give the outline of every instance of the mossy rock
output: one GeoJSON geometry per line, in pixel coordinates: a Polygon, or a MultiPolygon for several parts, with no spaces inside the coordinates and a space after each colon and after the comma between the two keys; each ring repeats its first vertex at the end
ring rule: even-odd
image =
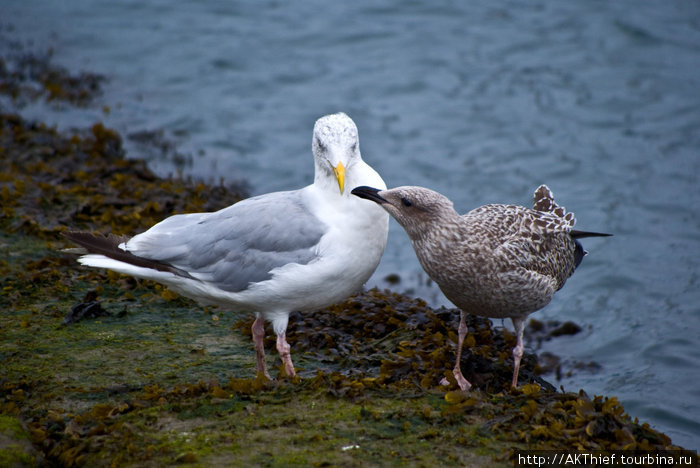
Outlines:
{"type": "MultiPolygon", "coordinates": [[[[215,210],[237,201],[243,195],[233,187],[211,186],[182,179],[158,179],[139,160],[125,160],[119,134],[98,124],[87,130],[64,134],[14,115],[0,115],[0,164],[8,168],[0,177],[0,308],[3,318],[0,333],[0,425],[3,429],[2,465],[30,466],[43,460],[55,466],[164,466],[173,464],[212,466],[232,464],[282,466],[297,464],[317,466],[511,466],[514,450],[528,448],[569,450],[674,449],[668,437],[629,417],[616,398],[559,391],[536,375],[534,355],[523,357],[520,389],[510,390],[514,336],[482,318],[471,317],[461,369],[476,386],[468,393],[457,391],[454,383],[439,385],[442,378],[452,379],[458,313],[452,309],[432,309],[419,299],[380,290],[366,291],[332,307],[291,317],[288,336],[301,377],[291,381],[281,376],[273,383],[255,375],[249,315],[197,305],[154,283],[81,267],[60,249],[70,246],[59,235],[68,227],[120,233],[135,233],[176,212],[215,210]]],[[[270,333],[266,341],[269,350],[275,341],[270,333]]]]}
{"type": "Polygon", "coordinates": [[[23,424],[17,417],[0,413],[0,466],[9,468],[30,467],[35,467],[40,466],[43,462],[43,457],[40,451],[35,448],[31,441],[29,432],[23,424]]]}

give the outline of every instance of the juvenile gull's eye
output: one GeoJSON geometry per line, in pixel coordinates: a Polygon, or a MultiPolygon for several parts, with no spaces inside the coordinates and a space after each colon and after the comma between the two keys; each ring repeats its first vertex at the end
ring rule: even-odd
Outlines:
{"type": "Polygon", "coordinates": [[[401,200],[404,206],[408,207],[412,206],[412,203],[407,198],[403,197],[402,196],[401,200]]]}

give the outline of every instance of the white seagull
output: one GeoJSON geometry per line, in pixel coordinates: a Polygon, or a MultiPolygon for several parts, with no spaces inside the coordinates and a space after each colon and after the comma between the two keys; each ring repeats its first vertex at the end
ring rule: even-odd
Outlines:
{"type": "Polygon", "coordinates": [[[205,304],[212,304],[256,313],[252,329],[258,371],[270,378],[266,365],[263,342],[265,320],[271,321],[277,338],[276,346],[288,376],[295,376],[289,345],[285,337],[290,312],[316,310],[343,300],[360,289],[376,269],[386,246],[389,215],[374,203],[351,195],[346,188],[364,185],[386,188],[384,180],[361,158],[357,126],[346,114],[338,113],[320,118],[315,122],[312,144],[315,167],[314,183],[298,190],[270,193],[250,198],[216,212],[173,215],[135,237],[99,236],[84,232],[66,232],[65,237],[83,247],[83,255],[77,260],[83,265],[109,269],[122,273],[159,282],[179,293],[205,304]]]}

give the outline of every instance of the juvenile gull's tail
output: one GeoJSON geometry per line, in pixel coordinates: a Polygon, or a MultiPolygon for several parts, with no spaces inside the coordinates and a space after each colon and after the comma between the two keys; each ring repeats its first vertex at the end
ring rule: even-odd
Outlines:
{"type": "MultiPolygon", "coordinates": [[[[565,207],[557,205],[550,189],[545,185],[541,185],[534,193],[534,202],[533,207],[535,211],[548,212],[566,220],[572,229],[576,221],[573,213],[566,213],[565,207]]],[[[579,266],[584,256],[588,253],[577,240],[582,238],[591,237],[611,236],[612,234],[574,230],[568,232],[575,242],[574,261],[574,269],[579,266]]]]}

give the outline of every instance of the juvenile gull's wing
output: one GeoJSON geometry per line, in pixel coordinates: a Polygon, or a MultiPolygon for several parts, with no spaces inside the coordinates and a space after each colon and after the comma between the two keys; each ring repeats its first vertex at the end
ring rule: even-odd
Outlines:
{"type": "Polygon", "coordinates": [[[560,217],[553,213],[533,210],[524,207],[512,205],[486,205],[473,210],[465,216],[478,220],[480,231],[486,236],[485,243],[489,244],[495,255],[503,255],[506,264],[520,266],[526,270],[549,277],[554,283],[554,290],[561,288],[566,280],[575,270],[574,253],[576,244],[570,235],[572,225],[575,221],[573,216],[560,217]]]}
{"type": "Polygon", "coordinates": [[[214,213],[198,213],[172,216],[143,233],[126,242],[125,249],[135,255],[168,264],[187,272],[192,276],[229,292],[239,292],[247,288],[249,284],[264,281],[271,278],[271,270],[290,263],[307,264],[317,257],[316,247],[326,230],[326,225],[307,208],[300,191],[276,192],[247,199],[214,213]]]}
{"type": "Polygon", "coordinates": [[[565,219],[551,213],[541,212],[515,205],[489,204],[474,209],[461,217],[469,224],[478,225],[480,233],[493,249],[497,246],[514,240],[529,239],[535,242],[539,242],[543,236],[550,236],[556,233],[567,233],[571,231],[573,217],[565,219]]]}

